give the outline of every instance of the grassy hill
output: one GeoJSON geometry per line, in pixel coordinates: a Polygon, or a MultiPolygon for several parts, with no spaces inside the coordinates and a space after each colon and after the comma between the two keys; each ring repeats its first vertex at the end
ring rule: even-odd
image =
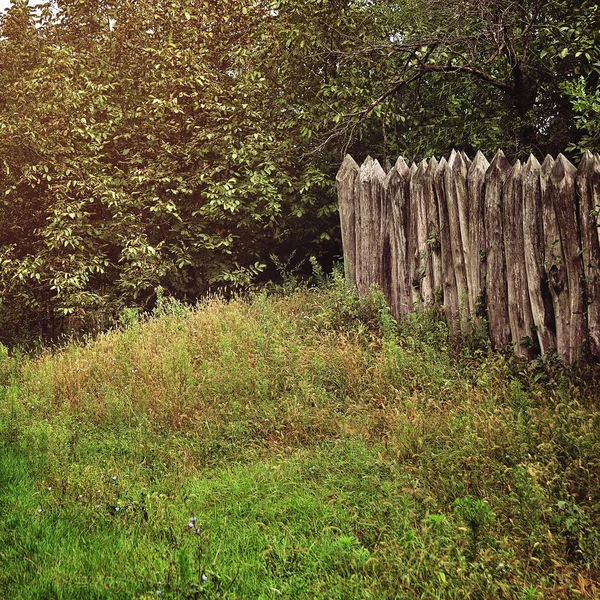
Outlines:
{"type": "Polygon", "coordinates": [[[591,598],[599,596],[600,516],[600,426],[598,379],[593,373],[574,375],[522,363],[485,349],[459,349],[449,341],[444,322],[432,315],[413,316],[396,325],[377,294],[358,302],[338,279],[318,289],[304,289],[285,295],[227,302],[215,298],[192,310],[165,299],[149,320],[129,314],[119,330],[33,358],[0,357],[0,597],[13,599],[248,598],[591,598]]]}

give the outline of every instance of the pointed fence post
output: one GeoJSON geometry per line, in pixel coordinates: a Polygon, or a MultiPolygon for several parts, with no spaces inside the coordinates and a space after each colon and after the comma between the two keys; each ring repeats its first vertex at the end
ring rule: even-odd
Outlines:
{"type": "Polygon", "coordinates": [[[474,160],[469,167],[467,178],[467,186],[469,211],[468,236],[466,246],[466,260],[467,282],[473,317],[482,316],[485,308],[483,294],[485,283],[485,253],[486,249],[485,232],[485,198],[484,193],[485,175],[490,165],[484,155],[479,151],[476,155],[474,160]]]}
{"type": "Polygon", "coordinates": [[[511,340],[508,310],[508,290],[506,278],[507,274],[504,256],[503,209],[503,187],[511,165],[500,149],[495,156],[486,174],[485,193],[486,251],[486,289],[487,309],[490,338],[494,349],[504,349],[511,340]]]}
{"type": "Polygon", "coordinates": [[[590,359],[596,363],[600,362],[600,247],[598,210],[600,210],[600,159],[587,152],[580,164],[577,174],[577,190],[580,208],[579,215],[585,283],[588,334],[590,359]]]}
{"type": "Polygon", "coordinates": [[[442,275],[442,298],[444,310],[450,331],[454,334],[460,331],[459,314],[459,299],[452,252],[450,224],[446,194],[446,182],[449,177],[446,173],[450,168],[446,159],[442,158],[439,163],[435,175],[434,183],[438,205],[439,223],[440,256],[442,275]]]}
{"type": "Polygon", "coordinates": [[[467,169],[463,159],[460,154],[453,150],[448,163],[448,167],[445,171],[445,186],[450,232],[450,242],[453,266],[455,273],[459,307],[459,324],[460,330],[466,333],[468,326],[468,318],[471,312],[466,271],[464,242],[468,236],[467,225],[467,210],[466,177],[467,169]]]}
{"type": "Polygon", "coordinates": [[[581,239],[578,220],[575,187],[576,168],[561,153],[557,159],[550,176],[550,184],[564,257],[567,280],[567,287],[565,291],[568,296],[569,315],[563,316],[567,319],[566,326],[568,337],[568,354],[566,362],[582,362],[585,355],[586,325],[584,309],[583,264],[581,258],[581,239]]]}
{"type": "Polygon", "coordinates": [[[411,290],[413,310],[422,306],[421,286],[420,282],[419,267],[418,232],[418,221],[419,213],[415,195],[413,195],[414,184],[413,182],[418,169],[416,164],[412,161],[409,171],[409,199],[407,241],[407,265],[411,290]]]}
{"type": "Polygon", "coordinates": [[[540,177],[540,162],[531,154],[529,159],[522,169],[522,190],[524,253],[528,288],[532,311],[532,316],[541,353],[545,355],[556,350],[556,344],[554,316],[551,297],[544,263],[544,233],[542,213],[542,199],[540,177]]]}
{"type": "Polygon", "coordinates": [[[389,211],[391,207],[391,216],[390,241],[392,262],[391,269],[391,277],[390,306],[395,317],[411,312],[413,307],[407,256],[407,240],[410,184],[409,175],[409,168],[403,158],[399,157],[396,163],[387,175],[384,185],[386,192],[386,198],[385,202],[389,211]]]}
{"type": "Polygon", "coordinates": [[[429,217],[428,212],[429,204],[426,187],[427,187],[426,175],[428,167],[427,161],[423,160],[411,177],[410,191],[411,195],[411,206],[415,213],[416,223],[416,239],[415,286],[419,286],[419,295],[424,306],[431,302],[433,295],[433,272],[428,250],[428,225],[429,217]]]}
{"type": "Polygon", "coordinates": [[[384,193],[384,182],[386,175],[378,161],[374,160],[369,156],[360,167],[359,174],[358,195],[359,203],[360,225],[357,229],[357,287],[360,294],[366,294],[369,290],[370,286],[374,284],[381,285],[381,241],[380,237],[381,219],[381,205],[384,193]]]}
{"type": "Polygon", "coordinates": [[[437,195],[436,196],[435,179],[438,166],[438,162],[434,156],[429,160],[425,178],[424,190],[428,216],[427,229],[427,247],[429,259],[431,263],[432,284],[433,296],[432,301],[439,302],[442,297],[442,272],[440,248],[440,224],[437,195]]]}
{"type": "Polygon", "coordinates": [[[346,283],[351,288],[356,287],[356,267],[357,255],[356,232],[356,211],[355,207],[356,195],[356,182],[360,168],[350,155],[346,156],[336,176],[337,187],[344,262],[344,271],[346,283]]]}
{"type": "Polygon", "coordinates": [[[510,173],[505,184],[504,191],[503,216],[504,230],[503,228],[507,279],[509,321],[513,347],[516,353],[529,359],[533,358],[532,344],[525,341],[531,339],[533,319],[527,283],[523,234],[522,179],[522,171],[521,162],[517,160],[510,173]]]}

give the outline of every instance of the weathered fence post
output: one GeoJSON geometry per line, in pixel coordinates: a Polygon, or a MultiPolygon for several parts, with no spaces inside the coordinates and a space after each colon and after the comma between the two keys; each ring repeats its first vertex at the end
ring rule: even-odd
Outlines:
{"type": "Polygon", "coordinates": [[[485,232],[485,198],[484,193],[485,175],[490,165],[480,150],[476,155],[474,161],[470,164],[467,177],[467,185],[469,212],[469,232],[466,247],[466,257],[467,283],[469,291],[470,303],[473,317],[481,313],[484,309],[482,296],[485,284],[485,253],[486,249],[485,232]]]}
{"type": "Polygon", "coordinates": [[[415,287],[418,286],[420,299],[425,306],[433,300],[433,273],[428,246],[429,201],[426,177],[428,166],[427,162],[423,159],[411,178],[410,188],[411,200],[411,209],[414,213],[416,234],[415,271],[415,287]]]}
{"type": "Polygon", "coordinates": [[[542,212],[542,199],[540,179],[540,162],[531,154],[529,159],[522,169],[522,195],[525,266],[527,275],[527,285],[531,304],[533,320],[541,353],[548,354],[556,349],[556,340],[554,330],[554,316],[552,302],[544,262],[544,234],[542,212]]]}
{"type": "Polygon", "coordinates": [[[336,177],[342,240],[344,263],[344,270],[346,282],[350,287],[354,287],[356,283],[357,248],[356,241],[356,221],[355,204],[357,195],[355,187],[359,169],[358,165],[350,155],[346,155],[336,177]]]}
{"type": "Polygon", "coordinates": [[[460,328],[464,333],[467,328],[467,320],[471,312],[465,262],[464,242],[468,236],[467,225],[467,208],[466,179],[467,169],[466,165],[460,154],[453,150],[451,154],[445,174],[445,189],[450,231],[450,241],[453,265],[455,273],[459,307],[460,328]]]}
{"type": "Polygon", "coordinates": [[[435,185],[435,179],[438,167],[438,163],[434,156],[429,161],[425,176],[425,199],[427,203],[427,213],[428,217],[427,230],[427,248],[431,263],[433,298],[433,302],[439,302],[442,297],[442,272],[439,235],[440,225],[438,202],[435,185]]]}
{"type": "Polygon", "coordinates": [[[442,278],[443,305],[449,327],[454,334],[457,330],[459,315],[459,298],[453,260],[448,206],[446,199],[446,172],[450,169],[446,159],[442,158],[439,163],[435,175],[434,182],[438,205],[439,221],[439,232],[442,278]]]}
{"type": "Polygon", "coordinates": [[[357,211],[360,216],[360,225],[357,217],[357,252],[361,258],[357,262],[357,270],[356,283],[359,294],[366,294],[373,283],[381,286],[381,241],[380,237],[381,209],[385,177],[385,173],[379,162],[368,156],[359,169],[358,184],[358,202],[357,211]]]}
{"type": "Polygon", "coordinates": [[[503,227],[507,283],[509,321],[513,348],[517,354],[529,358],[533,358],[532,344],[525,341],[533,335],[531,327],[533,320],[528,288],[525,262],[522,196],[522,170],[521,163],[517,160],[509,174],[504,189],[503,216],[503,227]]]}
{"type": "MultiPolygon", "coordinates": [[[[386,194],[386,205],[391,208],[392,219],[389,232],[392,255],[391,284],[390,305],[394,316],[408,313],[413,309],[410,278],[408,269],[407,242],[406,234],[409,220],[409,195],[410,189],[409,168],[403,158],[399,157],[395,165],[388,174],[384,183],[386,194]]],[[[381,225],[385,227],[383,220],[381,225]]]]}
{"type": "Polygon", "coordinates": [[[511,164],[500,149],[495,156],[486,174],[485,191],[486,254],[486,286],[487,308],[490,338],[494,349],[503,349],[510,343],[510,330],[508,310],[508,291],[506,277],[503,225],[502,219],[503,187],[511,164]]]}
{"type": "Polygon", "coordinates": [[[598,212],[600,208],[600,159],[587,152],[580,164],[577,175],[577,190],[580,209],[579,214],[583,256],[587,313],[587,321],[590,357],[595,361],[600,361],[600,230],[598,226],[598,212]]]}

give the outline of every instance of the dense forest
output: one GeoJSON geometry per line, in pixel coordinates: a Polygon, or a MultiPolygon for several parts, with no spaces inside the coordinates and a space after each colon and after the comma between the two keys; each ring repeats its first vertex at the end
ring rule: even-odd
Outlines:
{"type": "Polygon", "coordinates": [[[334,177],[345,151],[360,159],[369,153],[383,160],[401,155],[411,159],[447,153],[453,147],[472,155],[477,148],[491,154],[501,146],[509,158],[563,152],[575,159],[585,150],[600,151],[600,8],[595,0],[419,0],[55,0],[41,4],[13,0],[0,20],[0,341],[10,344],[41,336],[106,328],[125,308],[151,309],[162,293],[192,302],[212,290],[237,290],[272,277],[277,264],[300,261],[313,254],[325,266],[341,254],[334,177]]]}

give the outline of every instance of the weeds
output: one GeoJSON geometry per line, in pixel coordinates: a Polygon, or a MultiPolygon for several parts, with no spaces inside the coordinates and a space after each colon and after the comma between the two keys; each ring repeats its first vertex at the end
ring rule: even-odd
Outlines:
{"type": "Polygon", "coordinates": [[[359,300],[347,289],[339,272],[319,288],[228,302],[215,298],[194,309],[157,295],[156,315],[145,318],[125,312],[119,330],[30,359],[0,353],[0,442],[0,587],[9,598],[564,598],[597,596],[600,510],[600,418],[597,405],[597,374],[537,373],[536,368],[482,348],[457,348],[439,314],[432,312],[394,320],[377,290],[359,300]]]}

